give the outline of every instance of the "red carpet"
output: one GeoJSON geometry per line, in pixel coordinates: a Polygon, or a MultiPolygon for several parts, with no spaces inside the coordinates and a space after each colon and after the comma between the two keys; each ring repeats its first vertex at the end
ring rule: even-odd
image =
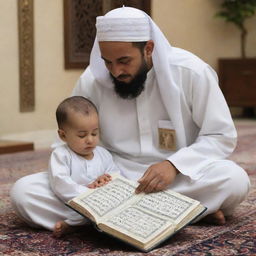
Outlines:
{"type": "MultiPolygon", "coordinates": [[[[117,256],[131,256],[144,255],[146,254],[137,251],[125,244],[98,232],[91,226],[86,226],[77,232],[61,239],[54,239],[50,231],[31,229],[16,217],[11,207],[9,195],[9,190],[12,185],[18,178],[31,173],[44,170],[47,166],[50,150],[38,150],[36,151],[0,155],[0,193],[1,197],[0,206],[0,255],[29,255],[34,256],[41,255],[45,256],[56,255],[83,255],[96,256],[100,255],[117,256]]],[[[238,145],[235,151],[230,158],[242,166],[248,173],[251,179],[252,187],[248,198],[236,210],[233,216],[227,222],[226,226],[214,226],[202,224],[193,225],[187,227],[167,241],[158,248],[147,254],[151,256],[174,255],[256,255],[256,121],[240,121],[236,123],[239,136],[238,145]]]]}

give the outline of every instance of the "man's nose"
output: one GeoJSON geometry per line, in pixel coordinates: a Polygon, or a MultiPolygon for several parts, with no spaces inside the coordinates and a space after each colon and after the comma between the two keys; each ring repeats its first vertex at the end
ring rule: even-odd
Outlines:
{"type": "Polygon", "coordinates": [[[117,64],[116,64],[112,66],[112,70],[111,71],[112,75],[116,78],[124,73],[123,72],[123,71],[121,66],[117,64]]]}

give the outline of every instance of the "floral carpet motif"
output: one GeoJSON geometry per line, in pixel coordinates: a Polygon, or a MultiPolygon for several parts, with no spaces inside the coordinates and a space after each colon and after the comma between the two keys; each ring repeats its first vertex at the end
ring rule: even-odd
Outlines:
{"type": "Polygon", "coordinates": [[[128,256],[151,255],[149,256],[190,255],[256,255],[256,121],[240,121],[236,123],[238,131],[238,145],[235,151],[230,158],[243,167],[249,174],[252,186],[249,196],[236,210],[225,226],[214,226],[201,223],[194,225],[188,226],[172,237],[159,247],[146,254],[138,251],[127,245],[97,231],[93,226],[89,225],[83,227],[78,231],[60,239],[53,238],[51,232],[41,229],[32,229],[25,224],[17,217],[12,209],[9,196],[9,192],[12,185],[18,178],[28,174],[44,170],[47,166],[50,150],[41,150],[2,155],[0,155],[0,219],[0,255],[10,255],[47,256],[56,255],[60,256],[64,255],[113,256],[128,256]]]}

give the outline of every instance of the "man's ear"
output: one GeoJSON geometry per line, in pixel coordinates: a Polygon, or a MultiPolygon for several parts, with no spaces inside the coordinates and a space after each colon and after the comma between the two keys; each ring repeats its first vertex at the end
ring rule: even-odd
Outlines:
{"type": "Polygon", "coordinates": [[[58,129],[58,134],[61,139],[65,142],[66,142],[66,138],[65,131],[61,129],[58,129]]]}
{"type": "Polygon", "coordinates": [[[144,48],[144,53],[146,57],[151,57],[152,55],[153,50],[154,48],[154,44],[153,40],[149,40],[149,42],[148,40],[144,48]]]}

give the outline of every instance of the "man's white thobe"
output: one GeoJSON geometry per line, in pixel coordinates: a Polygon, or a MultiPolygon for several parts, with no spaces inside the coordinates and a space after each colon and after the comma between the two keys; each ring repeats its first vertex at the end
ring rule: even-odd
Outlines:
{"type": "Polygon", "coordinates": [[[172,47],[172,55],[177,56],[175,63],[171,62],[170,67],[173,83],[179,87],[179,105],[169,111],[173,106],[172,102],[163,101],[163,95],[173,89],[167,83],[165,88],[159,86],[153,68],[148,74],[144,90],[140,96],[132,100],[125,100],[118,97],[111,86],[98,83],[89,68],[83,73],[72,94],[88,97],[95,103],[98,108],[102,132],[101,137],[103,145],[112,152],[115,161],[124,176],[137,181],[150,165],[168,159],[180,172],[175,181],[170,187],[176,191],[192,197],[202,202],[208,209],[203,216],[221,209],[226,215],[231,214],[235,206],[241,202],[248,193],[250,182],[248,177],[244,170],[231,161],[225,160],[233,151],[236,145],[237,134],[227,105],[219,87],[216,73],[205,63],[189,52],[172,47]],[[159,147],[159,128],[175,129],[177,142],[176,149],[172,151],[164,150],[159,147]],[[182,123],[175,123],[170,114],[176,112],[181,114],[182,123]]]}

